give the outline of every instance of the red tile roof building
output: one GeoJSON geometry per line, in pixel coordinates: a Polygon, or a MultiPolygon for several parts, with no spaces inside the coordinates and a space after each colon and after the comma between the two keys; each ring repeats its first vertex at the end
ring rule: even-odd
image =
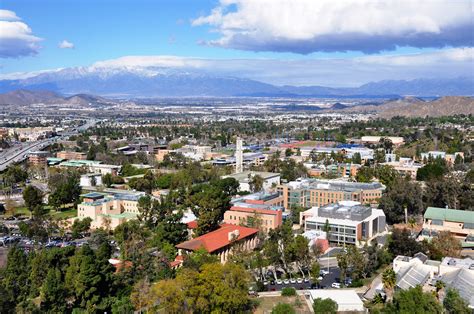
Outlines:
{"type": "Polygon", "coordinates": [[[251,228],[227,224],[222,224],[219,229],[213,231],[188,241],[176,245],[179,251],[178,255],[182,255],[183,251],[188,252],[193,252],[199,249],[204,249],[209,253],[217,255],[222,263],[226,262],[232,253],[232,249],[235,245],[239,245],[245,250],[251,250],[256,247],[258,229],[251,228]]]}

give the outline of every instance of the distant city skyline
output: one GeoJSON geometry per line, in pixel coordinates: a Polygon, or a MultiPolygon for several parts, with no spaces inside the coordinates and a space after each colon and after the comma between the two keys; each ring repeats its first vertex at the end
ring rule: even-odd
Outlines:
{"type": "Polygon", "coordinates": [[[72,67],[102,67],[106,68],[163,66],[169,68],[215,71],[219,74],[253,79],[277,85],[357,86],[368,82],[381,80],[473,76],[474,70],[473,6],[471,0],[443,1],[422,0],[377,1],[349,0],[343,2],[325,1],[266,1],[236,0],[206,1],[177,0],[173,1],[114,1],[4,0],[0,9],[0,78],[18,78],[28,76],[33,72],[72,67]]]}

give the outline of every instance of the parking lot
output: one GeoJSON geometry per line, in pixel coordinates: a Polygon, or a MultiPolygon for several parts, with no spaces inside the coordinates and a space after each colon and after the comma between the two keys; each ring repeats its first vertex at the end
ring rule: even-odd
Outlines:
{"type": "MultiPolygon", "coordinates": [[[[317,285],[313,285],[311,281],[309,280],[301,282],[290,282],[286,283],[282,281],[280,284],[273,280],[269,281],[267,285],[265,285],[265,291],[277,291],[281,290],[286,287],[292,287],[297,290],[301,290],[315,288],[319,288],[323,289],[327,288],[331,288],[331,285],[335,282],[339,282],[340,275],[340,271],[338,267],[329,267],[329,273],[323,276],[321,282],[317,285]]],[[[327,271],[327,268],[322,268],[321,271],[327,271]]]]}

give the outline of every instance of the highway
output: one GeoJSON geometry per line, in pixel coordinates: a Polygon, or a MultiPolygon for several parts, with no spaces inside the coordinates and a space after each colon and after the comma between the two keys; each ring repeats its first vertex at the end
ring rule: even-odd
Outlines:
{"type": "Polygon", "coordinates": [[[83,125],[79,127],[74,131],[64,132],[55,137],[33,142],[28,142],[22,143],[18,145],[5,150],[0,153],[0,172],[4,171],[7,167],[11,165],[22,161],[26,159],[29,153],[43,149],[57,141],[79,133],[91,127],[97,123],[97,120],[91,119],[83,125]]]}

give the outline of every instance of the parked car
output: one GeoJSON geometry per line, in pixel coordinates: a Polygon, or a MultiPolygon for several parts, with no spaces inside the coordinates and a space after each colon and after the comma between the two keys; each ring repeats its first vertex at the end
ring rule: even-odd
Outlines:
{"type": "Polygon", "coordinates": [[[305,277],[303,280],[305,281],[303,282],[309,282],[309,278],[305,277]]]}
{"type": "Polygon", "coordinates": [[[288,284],[291,282],[287,279],[284,279],[283,282],[284,284],[288,284]]]}
{"type": "Polygon", "coordinates": [[[296,283],[296,279],[292,278],[290,279],[290,283],[295,284],[296,283]]]}
{"type": "Polygon", "coordinates": [[[341,284],[339,283],[333,282],[335,283],[332,283],[331,287],[336,289],[340,289],[341,288],[341,284]]]}
{"type": "Polygon", "coordinates": [[[277,279],[276,282],[277,285],[281,285],[283,283],[281,279],[277,279]]]}
{"type": "Polygon", "coordinates": [[[324,277],[325,276],[329,274],[329,271],[325,270],[320,270],[320,275],[324,277]]]}
{"type": "Polygon", "coordinates": [[[303,283],[303,279],[301,278],[297,278],[297,283],[303,283]]]}

